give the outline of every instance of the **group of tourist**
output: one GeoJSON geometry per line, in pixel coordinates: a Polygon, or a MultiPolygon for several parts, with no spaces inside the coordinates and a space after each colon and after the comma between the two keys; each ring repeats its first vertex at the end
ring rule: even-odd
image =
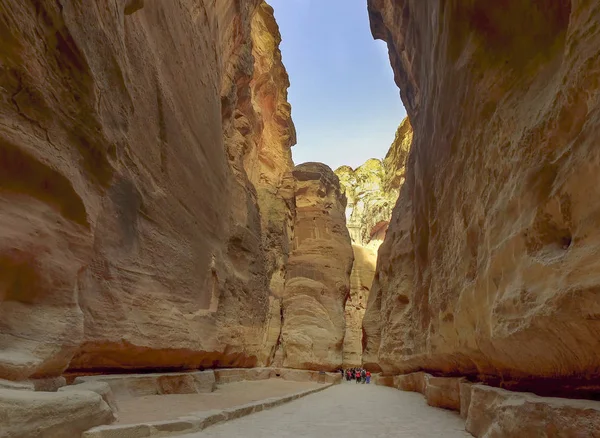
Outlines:
{"type": "Polygon", "coordinates": [[[365,383],[369,384],[371,379],[371,372],[362,368],[352,368],[350,369],[342,370],[342,375],[345,376],[347,382],[354,380],[358,383],[365,383]]]}

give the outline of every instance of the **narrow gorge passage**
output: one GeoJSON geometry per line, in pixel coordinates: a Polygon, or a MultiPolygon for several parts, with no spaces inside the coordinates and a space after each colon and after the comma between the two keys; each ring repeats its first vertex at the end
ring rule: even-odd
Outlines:
{"type": "Polygon", "coordinates": [[[269,437],[292,438],[311,438],[334,437],[361,438],[369,437],[378,438],[394,437],[401,438],[432,438],[436,437],[453,438],[471,437],[464,430],[464,423],[457,414],[445,410],[429,407],[419,395],[373,385],[367,386],[345,383],[271,410],[258,413],[220,425],[214,426],[203,432],[192,434],[181,435],[180,438],[262,438],[269,437]]]}
{"type": "Polygon", "coordinates": [[[104,438],[132,434],[141,438],[190,433],[285,435],[377,435],[571,438],[600,438],[600,29],[600,0],[327,0],[157,0],[0,0],[0,438],[104,438]],[[363,368],[373,374],[372,386],[341,382],[343,368],[363,368]],[[210,426],[302,398],[306,399],[205,431],[210,426]],[[137,417],[137,402],[150,399],[150,411],[137,417]],[[259,385],[264,390],[234,395],[259,385]]]}

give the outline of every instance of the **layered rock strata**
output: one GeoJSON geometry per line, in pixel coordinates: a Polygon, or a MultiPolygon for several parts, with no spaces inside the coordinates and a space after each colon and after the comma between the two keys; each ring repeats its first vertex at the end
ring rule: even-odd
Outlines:
{"type": "Polygon", "coordinates": [[[441,2],[369,0],[369,10],[374,37],[387,40],[394,75],[415,132],[403,187],[384,243],[380,249],[377,271],[364,322],[366,337],[366,361],[388,373],[405,373],[422,369],[442,374],[465,375],[506,387],[532,390],[538,393],[563,393],[587,395],[597,390],[600,365],[600,339],[598,335],[598,261],[594,254],[600,249],[599,217],[600,153],[595,141],[600,134],[599,99],[600,1],[583,2],[441,2]]]}
{"type": "Polygon", "coordinates": [[[0,0],[1,45],[0,56],[0,277],[0,378],[15,380],[58,375],[65,370],[172,369],[269,364],[277,342],[280,320],[277,297],[281,295],[293,212],[293,180],[289,147],[296,141],[285,92],[288,82],[277,46],[280,39],[270,7],[258,0],[206,2],[179,0],[174,3],[118,0],[96,8],[77,1],[32,1],[0,0]],[[276,326],[269,329],[273,313],[276,326]]]}
{"type": "Polygon", "coordinates": [[[343,344],[345,331],[344,306],[350,291],[349,285],[353,256],[350,238],[346,227],[344,214],[346,199],[341,192],[338,178],[329,167],[320,163],[305,163],[294,167],[293,174],[296,183],[295,198],[296,212],[293,247],[288,260],[282,310],[283,322],[280,347],[283,367],[330,371],[341,367],[343,359],[343,344]]]}

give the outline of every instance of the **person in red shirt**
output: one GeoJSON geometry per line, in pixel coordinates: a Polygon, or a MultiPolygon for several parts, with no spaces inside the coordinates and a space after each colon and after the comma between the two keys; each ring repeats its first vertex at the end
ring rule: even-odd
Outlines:
{"type": "Polygon", "coordinates": [[[360,383],[361,379],[361,375],[360,370],[357,370],[355,374],[356,382],[356,383],[360,383]]]}
{"type": "Polygon", "coordinates": [[[366,383],[369,384],[370,382],[371,377],[371,373],[372,372],[368,371],[366,373],[366,383]]]}

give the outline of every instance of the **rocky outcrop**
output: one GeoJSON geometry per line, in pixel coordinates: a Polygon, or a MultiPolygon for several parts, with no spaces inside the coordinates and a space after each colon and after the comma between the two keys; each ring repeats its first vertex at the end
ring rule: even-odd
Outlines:
{"type": "Polygon", "coordinates": [[[356,169],[346,166],[339,167],[335,172],[339,179],[343,191],[347,198],[346,217],[348,230],[354,244],[371,247],[375,252],[384,239],[392,213],[392,209],[398,197],[399,189],[404,182],[405,167],[412,138],[412,128],[407,118],[399,126],[395,138],[384,160],[370,159],[356,169]]]}
{"type": "Polygon", "coordinates": [[[405,117],[399,126],[396,133],[394,140],[383,161],[383,174],[381,183],[382,191],[387,194],[395,194],[393,205],[397,199],[399,190],[405,182],[406,166],[413,137],[413,130],[408,117],[405,117]]]}
{"type": "Polygon", "coordinates": [[[351,276],[351,287],[349,299],[346,303],[346,333],[344,341],[344,367],[357,367],[362,365],[362,323],[373,280],[377,251],[385,237],[392,211],[398,196],[398,191],[404,181],[405,166],[412,137],[412,128],[407,118],[400,124],[393,142],[384,160],[371,159],[354,170],[348,166],[340,166],[335,172],[339,179],[341,187],[348,200],[346,211],[347,226],[353,243],[354,261],[351,276]]]}
{"type": "Polygon", "coordinates": [[[280,348],[284,367],[330,371],[341,367],[345,329],[344,306],[350,290],[349,283],[353,257],[350,238],[345,223],[344,211],[346,200],[341,192],[338,179],[330,168],[320,163],[304,163],[295,167],[293,173],[296,183],[295,199],[296,209],[293,247],[288,261],[282,309],[283,323],[280,348]]]}
{"type": "Polygon", "coordinates": [[[101,395],[88,390],[76,390],[61,392],[38,392],[18,390],[0,389],[0,436],[14,438],[78,437],[86,430],[95,426],[111,423],[116,419],[108,404],[104,401],[101,395]]]}
{"type": "Polygon", "coordinates": [[[97,9],[79,2],[0,0],[0,20],[3,31],[0,54],[0,205],[0,378],[15,380],[57,375],[65,370],[174,369],[267,364],[271,361],[280,327],[269,328],[273,313],[280,324],[277,296],[282,295],[293,205],[290,147],[296,141],[286,96],[288,82],[277,46],[280,38],[270,7],[259,0],[204,2],[180,0],[174,4],[118,0],[97,9]]]}
{"type": "Polygon", "coordinates": [[[597,401],[579,400],[571,400],[558,398],[540,397],[527,393],[517,393],[482,385],[471,385],[470,400],[468,411],[466,415],[466,424],[465,429],[475,437],[479,438],[487,437],[538,436],[542,434],[548,437],[556,438],[564,436],[575,437],[592,437],[600,435],[600,405],[597,401]]]}
{"type": "Polygon", "coordinates": [[[369,294],[375,272],[375,267],[377,258],[377,254],[373,249],[352,244],[354,259],[350,279],[350,293],[345,305],[345,333],[343,347],[343,369],[357,367],[362,366],[362,323],[367,304],[369,294]]]}
{"type": "Polygon", "coordinates": [[[600,247],[598,217],[600,153],[595,140],[600,133],[598,118],[600,15],[599,1],[583,2],[438,2],[369,0],[369,10],[374,37],[387,40],[395,77],[415,132],[403,187],[384,243],[380,249],[377,271],[364,322],[367,361],[389,373],[403,373],[423,369],[442,374],[468,375],[493,384],[539,392],[584,393],[598,389],[600,362],[600,341],[598,337],[598,260],[594,255],[600,247]]]}
{"type": "Polygon", "coordinates": [[[385,235],[391,212],[397,196],[397,191],[385,192],[382,188],[382,181],[384,177],[384,169],[382,161],[377,159],[370,159],[354,170],[348,166],[342,166],[335,171],[347,200],[346,214],[347,226],[353,243],[364,246],[370,245],[376,250],[385,235]]]}

